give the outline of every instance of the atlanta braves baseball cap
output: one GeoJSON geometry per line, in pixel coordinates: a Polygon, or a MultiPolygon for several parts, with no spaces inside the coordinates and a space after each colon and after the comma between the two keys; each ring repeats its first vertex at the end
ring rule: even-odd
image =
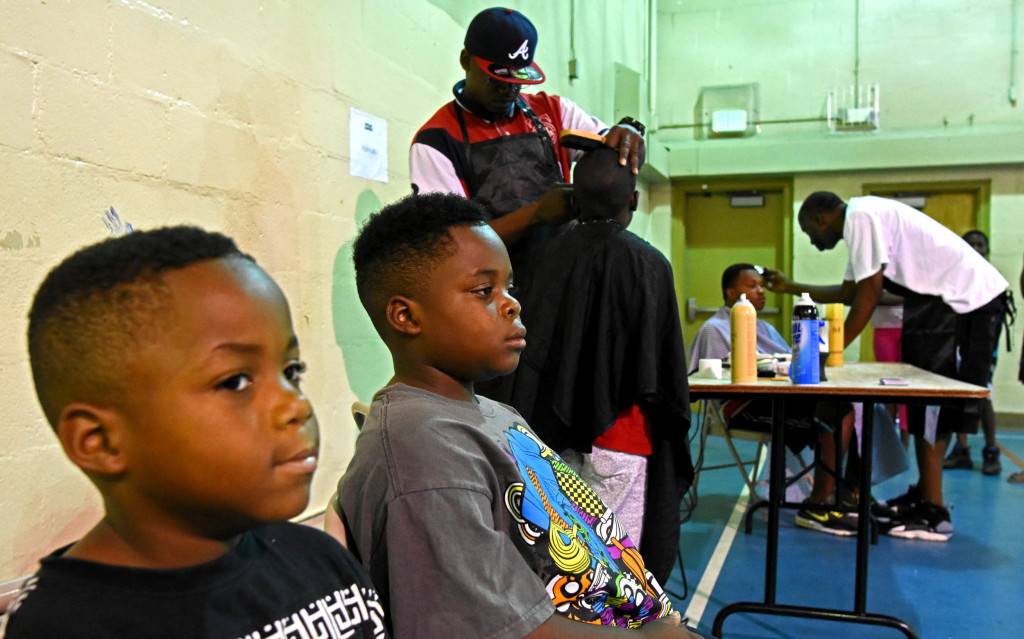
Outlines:
{"type": "Polygon", "coordinates": [[[485,73],[499,80],[516,84],[539,84],[545,80],[544,74],[533,60],[537,39],[537,32],[533,24],[520,12],[508,8],[494,7],[485,10],[476,15],[469,25],[464,42],[466,50],[485,73]]]}

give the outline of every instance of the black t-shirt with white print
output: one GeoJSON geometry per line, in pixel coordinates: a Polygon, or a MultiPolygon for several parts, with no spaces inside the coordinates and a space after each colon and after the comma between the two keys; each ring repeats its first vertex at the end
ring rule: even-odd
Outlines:
{"type": "Polygon", "coordinates": [[[157,570],[114,566],[64,557],[65,547],[42,560],[39,571],[25,582],[0,621],[0,639],[93,639],[123,637],[211,639],[378,638],[387,636],[379,598],[366,574],[348,551],[327,535],[307,526],[277,522],[245,534],[237,547],[226,555],[211,562],[181,569],[157,570]]]}

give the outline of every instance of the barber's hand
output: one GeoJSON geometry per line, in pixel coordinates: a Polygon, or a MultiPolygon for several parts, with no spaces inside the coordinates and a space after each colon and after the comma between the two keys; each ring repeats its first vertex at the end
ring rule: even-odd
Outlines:
{"type": "Polygon", "coordinates": [[[788,293],[789,280],[779,271],[765,268],[763,272],[764,282],[764,286],[767,290],[778,293],[788,293]]]}
{"type": "Polygon", "coordinates": [[[629,166],[635,175],[645,162],[646,150],[643,138],[633,127],[619,124],[611,128],[605,138],[605,145],[618,150],[620,157],[620,165],[629,166]]]}
{"type": "Polygon", "coordinates": [[[572,217],[572,200],[573,188],[571,184],[561,183],[554,183],[537,202],[537,208],[533,217],[533,224],[556,225],[569,221],[572,217]]]}

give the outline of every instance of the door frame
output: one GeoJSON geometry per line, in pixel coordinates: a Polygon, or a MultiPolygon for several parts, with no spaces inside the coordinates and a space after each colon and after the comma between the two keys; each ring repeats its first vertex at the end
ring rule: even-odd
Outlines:
{"type": "Polygon", "coordinates": [[[901,191],[942,193],[967,191],[975,193],[978,206],[976,213],[977,228],[990,237],[991,193],[991,179],[986,179],[973,180],[941,181],[912,181],[885,183],[866,183],[862,185],[862,191],[864,195],[874,195],[879,192],[901,191]]]}
{"type": "MultiPolygon", "coordinates": [[[[782,241],[781,254],[783,263],[775,267],[788,275],[792,276],[793,252],[793,176],[769,177],[676,178],[672,180],[671,260],[673,271],[680,275],[684,275],[686,236],[685,224],[687,196],[708,192],[769,190],[782,192],[783,216],[781,227],[782,241]]],[[[674,278],[681,322],[685,326],[686,318],[685,313],[684,276],[678,276],[674,278]]],[[[779,306],[783,319],[791,315],[793,301],[791,295],[780,295],[779,306]]]]}

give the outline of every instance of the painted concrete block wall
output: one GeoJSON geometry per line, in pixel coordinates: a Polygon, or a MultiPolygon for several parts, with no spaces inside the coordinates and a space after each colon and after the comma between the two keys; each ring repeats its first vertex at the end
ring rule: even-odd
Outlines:
{"type": "Polygon", "coordinates": [[[785,0],[770,3],[722,2],[659,2],[657,41],[655,143],[668,151],[662,170],[667,176],[762,175],[848,169],[1024,163],[1024,120],[1019,95],[1024,73],[1020,62],[1021,34],[1024,30],[1024,8],[1012,0],[984,0],[968,5],[950,0],[919,2],[913,0],[829,2],[818,0],[785,0]],[[702,88],[750,83],[759,85],[760,105],[756,135],[739,138],[697,140],[694,125],[707,118],[695,112],[702,88]],[[881,86],[880,127],[875,131],[836,133],[825,123],[827,92],[856,84],[881,86]]]}
{"type": "MultiPolygon", "coordinates": [[[[451,97],[451,85],[462,76],[458,56],[467,23],[486,3],[451,0],[377,0],[224,3],[195,0],[11,0],[0,4],[0,272],[5,286],[0,287],[0,404],[5,408],[0,455],[0,582],[31,572],[37,557],[77,538],[99,515],[100,502],[80,472],[66,461],[36,403],[25,350],[25,318],[35,289],[48,270],[72,251],[115,233],[178,223],[196,224],[230,234],[278,280],[291,301],[293,319],[309,369],[304,384],[317,409],[324,443],[310,511],[322,508],[350,457],[355,434],[348,408],[354,399],[366,400],[391,375],[390,360],[356,302],[350,260],[352,237],[369,213],[409,192],[407,154],[412,135],[424,120],[451,97]],[[349,175],[348,120],[351,107],[379,116],[388,121],[388,183],[370,181],[349,175]]],[[[569,5],[534,0],[511,3],[533,19],[541,34],[537,60],[550,76],[545,90],[569,96],[603,120],[612,118],[614,63],[644,69],[647,4],[636,0],[605,0],[589,3],[575,24],[575,50],[582,72],[579,80],[567,80],[571,35],[569,5]]]]}
{"type": "MultiPolygon", "coordinates": [[[[1021,122],[1020,109],[1009,102],[1010,80],[1016,83],[1018,95],[1024,76],[1018,54],[1015,77],[1011,78],[1012,37],[1016,26],[1018,50],[1024,23],[1024,9],[1007,0],[981,0],[969,4],[952,0],[825,1],[821,0],[782,0],[775,2],[717,2],[713,0],[659,3],[658,64],[658,127],[694,123],[693,110],[702,87],[751,83],[760,83],[760,118],[770,121],[824,118],[827,91],[859,83],[881,85],[882,129],[953,128],[1021,122]]],[[[825,130],[825,122],[764,124],[761,137],[825,130]]],[[[693,140],[692,129],[663,130],[663,135],[693,140]]]]}

